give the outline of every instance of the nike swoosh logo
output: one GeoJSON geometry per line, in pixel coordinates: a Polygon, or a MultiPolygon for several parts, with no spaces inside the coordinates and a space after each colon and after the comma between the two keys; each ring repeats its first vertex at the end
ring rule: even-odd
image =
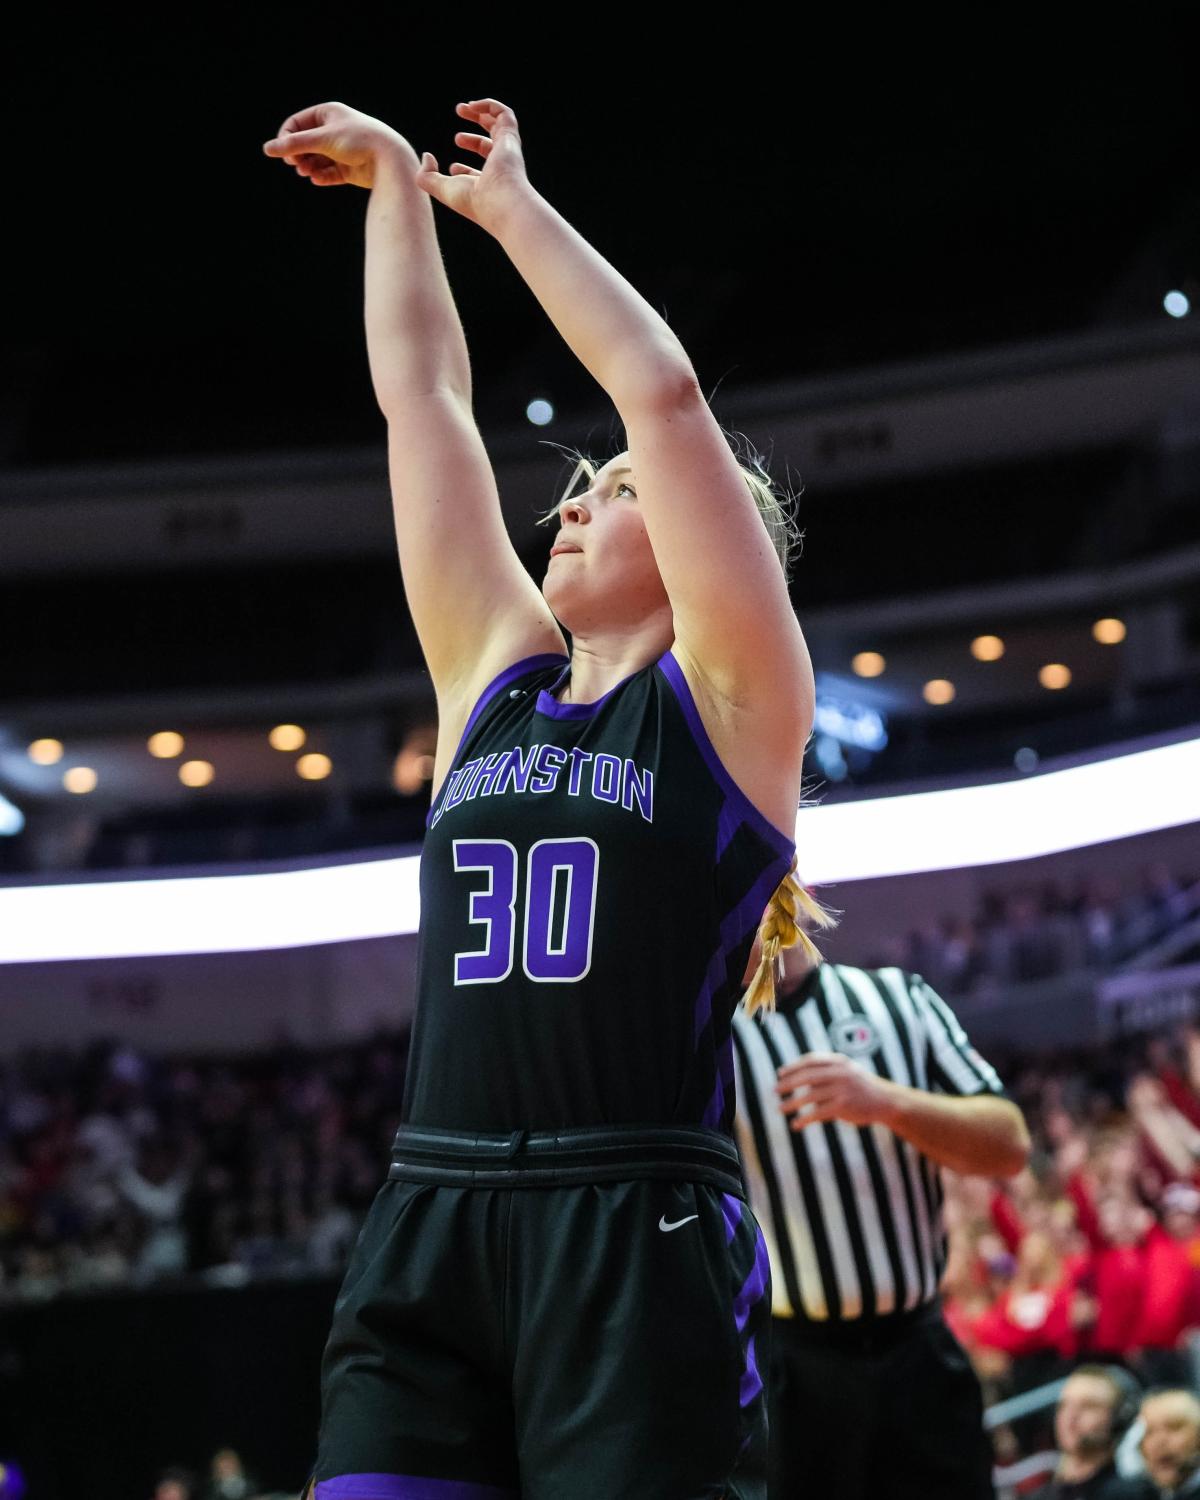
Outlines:
{"type": "Polygon", "coordinates": [[[671,1232],[699,1217],[697,1213],[672,1223],[668,1223],[665,1216],[660,1217],[658,1226],[661,1231],[665,1233],[671,1232]]]}

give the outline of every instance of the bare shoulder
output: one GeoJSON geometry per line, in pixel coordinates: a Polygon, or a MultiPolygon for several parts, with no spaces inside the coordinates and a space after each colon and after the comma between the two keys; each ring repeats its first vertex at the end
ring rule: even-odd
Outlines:
{"type": "Polygon", "coordinates": [[[788,694],[731,691],[718,684],[685,646],[677,640],[671,651],[686,682],[702,724],[723,766],[748,799],[776,828],[792,836],[800,794],[803,754],[809,726],[806,714],[790,703],[788,694]]]}

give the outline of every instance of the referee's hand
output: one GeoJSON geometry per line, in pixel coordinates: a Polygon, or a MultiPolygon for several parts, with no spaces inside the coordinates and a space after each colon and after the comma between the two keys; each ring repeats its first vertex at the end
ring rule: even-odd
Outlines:
{"type": "Polygon", "coordinates": [[[846,1055],[839,1053],[812,1053],[779,1069],[776,1091],[781,1097],[780,1110],[789,1117],[792,1130],[801,1130],[811,1124],[834,1120],[860,1125],[884,1122],[889,1115],[891,1085],[888,1081],[868,1072],[846,1055]]]}

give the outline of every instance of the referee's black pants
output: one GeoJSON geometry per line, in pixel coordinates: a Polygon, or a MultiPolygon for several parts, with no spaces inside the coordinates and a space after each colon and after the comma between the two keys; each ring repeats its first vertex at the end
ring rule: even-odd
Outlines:
{"type": "Polygon", "coordinates": [[[993,1500],[991,1444],[982,1426],[982,1392],[965,1353],[945,1323],[937,1303],[910,1312],[862,1324],[816,1324],[781,1318],[772,1321],[769,1500],[993,1500]]]}

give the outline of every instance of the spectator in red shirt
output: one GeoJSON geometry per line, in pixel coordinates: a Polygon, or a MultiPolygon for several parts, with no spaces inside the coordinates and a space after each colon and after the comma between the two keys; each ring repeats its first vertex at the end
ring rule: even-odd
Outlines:
{"type": "Polygon", "coordinates": [[[1191,1245],[1195,1238],[1197,1213],[1200,1209],[1200,1194],[1188,1185],[1176,1183],[1166,1190],[1160,1207],[1164,1222],[1151,1225],[1143,1245],[1143,1298],[1141,1312],[1134,1333],[1139,1370],[1149,1385],[1186,1384],[1190,1375],[1188,1358],[1181,1347],[1188,1331],[1200,1325],[1200,1273],[1191,1258],[1191,1245]]]}
{"type": "MultiPolygon", "coordinates": [[[[1074,1170],[1068,1177],[1066,1189],[1076,1208],[1078,1226],[1091,1251],[1077,1279],[1077,1286],[1095,1303],[1095,1320],[1085,1331],[1081,1345],[1091,1355],[1123,1360],[1136,1348],[1144,1294],[1144,1257],[1142,1244],[1154,1220],[1126,1184],[1111,1188],[1097,1204],[1081,1169],[1074,1170]]],[[[1073,1158],[1064,1150],[1059,1157],[1073,1165],[1073,1158]]],[[[1086,1150],[1082,1137],[1076,1145],[1086,1150]]]]}
{"type": "Polygon", "coordinates": [[[973,1326],[974,1338],[982,1345],[1004,1351],[1015,1360],[1035,1355],[1053,1353],[1067,1359],[1077,1352],[1079,1338],[1071,1317],[1076,1288],[1075,1282],[1046,1234],[1031,1230],[1020,1242],[1015,1273],[1009,1286],[973,1326]]]}

